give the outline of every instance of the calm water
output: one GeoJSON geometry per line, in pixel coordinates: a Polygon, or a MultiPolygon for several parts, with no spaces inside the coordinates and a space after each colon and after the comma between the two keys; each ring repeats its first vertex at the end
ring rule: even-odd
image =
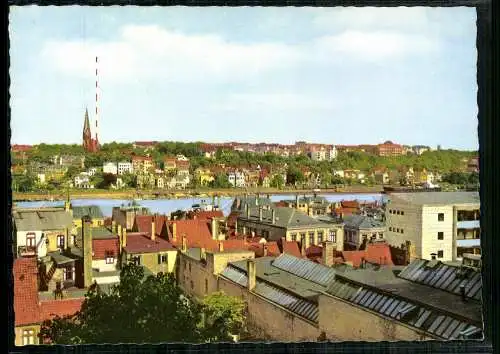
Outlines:
{"type": "MultiPolygon", "coordinates": [[[[153,213],[168,214],[180,209],[187,209],[191,208],[193,204],[201,203],[203,200],[211,204],[211,198],[185,198],[181,199],[165,199],[143,200],[137,201],[139,205],[146,207],[153,213]]],[[[75,199],[71,201],[74,206],[81,206],[98,205],[105,216],[111,216],[113,207],[129,204],[130,200],[102,199],[75,199]]],[[[337,194],[333,195],[329,194],[318,194],[324,197],[330,202],[336,202],[344,200],[351,200],[366,201],[370,202],[383,200],[383,194],[337,194]]],[[[55,201],[51,202],[45,201],[37,201],[33,202],[16,202],[16,206],[24,208],[51,207],[64,205],[64,201],[55,201]]],[[[225,197],[221,197],[219,204],[225,215],[229,214],[234,198],[225,197]]],[[[286,199],[290,199],[294,200],[295,195],[292,194],[288,195],[271,195],[271,201],[278,201],[286,199]]]]}

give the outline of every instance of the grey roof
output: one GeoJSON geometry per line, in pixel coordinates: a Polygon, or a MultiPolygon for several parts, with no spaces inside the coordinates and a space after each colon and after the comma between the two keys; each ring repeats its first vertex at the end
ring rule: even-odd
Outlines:
{"type": "Polygon", "coordinates": [[[56,230],[70,228],[72,224],[72,218],[70,213],[60,209],[45,209],[47,210],[42,209],[22,210],[13,210],[14,223],[17,231],[35,231],[56,230]]]}
{"type": "MultiPolygon", "coordinates": [[[[268,209],[262,209],[262,223],[272,224],[272,210],[275,210],[275,225],[279,227],[286,228],[315,227],[319,227],[323,226],[328,227],[329,222],[321,221],[309,216],[306,214],[293,208],[287,207],[273,207],[268,209]]],[[[259,217],[259,207],[255,207],[250,209],[250,217],[248,220],[256,222],[260,222],[259,217]]],[[[239,217],[241,219],[247,219],[247,215],[244,211],[239,217]]]]}
{"type": "Polygon", "coordinates": [[[290,273],[313,282],[322,286],[326,286],[335,278],[335,269],[315,263],[305,259],[299,258],[286,254],[282,254],[273,262],[273,266],[290,273]]]}
{"type": "MultiPolygon", "coordinates": [[[[318,309],[317,298],[318,293],[325,289],[291,274],[284,272],[272,267],[272,257],[262,257],[255,260],[256,264],[256,285],[253,291],[257,294],[293,312],[302,317],[317,323],[319,313],[318,309]]],[[[248,281],[246,265],[248,261],[244,260],[231,263],[227,266],[221,274],[221,276],[242,286],[247,286],[248,281]]]]}
{"type": "Polygon", "coordinates": [[[477,301],[472,300],[463,302],[459,296],[421,285],[395,276],[390,269],[384,269],[380,271],[370,270],[360,270],[347,272],[337,276],[335,281],[328,287],[328,293],[366,308],[431,333],[434,336],[445,339],[459,339],[461,330],[469,330],[475,334],[481,333],[482,321],[482,305],[477,301]]]}
{"type": "Polygon", "coordinates": [[[47,255],[51,257],[54,262],[58,265],[62,265],[74,262],[76,260],[73,258],[71,258],[66,255],[59,253],[61,252],[55,251],[57,252],[48,252],[47,255]]]}
{"type": "Polygon", "coordinates": [[[420,260],[415,260],[398,275],[402,278],[456,294],[460,295],[460,285],[464,284],[466,296],[477,300],[481,300],[482,284],[481,272],[467,267],[463,268],[449,264],[445,264],[438,261],[420,260]]]}
{"type": "Polygon", "coordinates": [[[90,205],[92,206],[72,206],[73,215],[73,219],[80,219],[84,216],[88,215],[92,218],[104,218],[104,216],[100,207],[95,205],[90,205]]]}
{"type": "Polygon", "coordinates": [[[405,203],[420,205],[444,205],[467,204],[480,204],[479,192],[419,192],[413,193],[409,193],[393,193],[389,194],[388,199],[405,203]]]}
{"type": "Polygon", "coordinates": [[[384,223],[371,217],[362,215],[350,215],[343,218],[344,226],[348,228],[357,229],[379,229],[385,227],[384,223]]]}
{"type": "MultiPolygon", "coordinates": [[[[92,239],[109,239],[118,238],[117,234],[112,233],[108,228],[104,227],[92,227],[91,230],[92,235],[92,239]]],[[[81,245],[82,237],[82,229],[83,228],[79,227],[77,228],[76,241],[77,245],[81,245]]]]}
{"type": "Polygon", "coordinates": [[[236,198],[233,202],[233,208],[237,210],[244,211],[245,209],[245,205],[248,204],[250,208],[251,207],[262,206],[271,206],[273,203],[271,199],[266,197],[261,197],[257,198],[257,196],[242,196],[244,197],[240,197],[236,198]],[[236,200],[239,198],[240,202],[240,206],[239,209],[236,209],[236,200]]]}

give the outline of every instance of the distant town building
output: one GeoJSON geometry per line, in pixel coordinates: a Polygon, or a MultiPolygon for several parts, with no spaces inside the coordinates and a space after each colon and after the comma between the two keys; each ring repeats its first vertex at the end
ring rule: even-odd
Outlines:
{"type": "Polygon", "coordinates": [[[118,170],[118,174],[121,175],[128,173],[133,173],[133,167],[131,162],[125,161],[121,161],[123,162],[118,162],[117,166],[118,170]]]}
{"type": "Polygon", "coordinates": [[[387,141],[382,144],[377,145],[377,154],[380,156],[399,156],[404,154],[404,149],[402,145],[396,144],[391,141],[387,141]]]}
{"type": "Polygon", "coordinates": [[[103,164],[103,172],[104,174],[108,174],[117,175],[118,173],[118,171],[117,164],[113,162],[107,162],[103,164]]]}
{"type": "Polygon", "coordinates": [[[83,148],[84,148],[86,152],[95,152],[99,151],[100,147],[100,146],[97,135],[97,133],[93,139],[89,118],[88,111],[86,108],[85,113],[84,119],[83,136],[83,148]]]}

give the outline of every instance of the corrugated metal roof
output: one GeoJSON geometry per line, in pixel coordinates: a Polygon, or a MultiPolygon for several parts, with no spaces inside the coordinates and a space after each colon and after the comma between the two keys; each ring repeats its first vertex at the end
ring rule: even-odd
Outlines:
{"type": "Polygon", "coordinates": [[[104,216],[100,207],[95,205],[90,205],[92,206],[72,206],[73,215],[73,219],[80,219],[84,216],[88,215],[92,218],[104,218],[104,216]]]}
{"type": "Polygon", "coordinates": [[[401,299],[379,292],[374,289],[368,288],[343,280],[337,279],[329,286],[327,292],[332,295],[354,303],[361,306],[398,321],[403,322],[422,330],[429,332],[433,335],[447,340],[458,339],[471,339],[473,335],[480,333],[481,329],[454,317],[443,314],[431,308],[427,308],[406,299],[401,299]]]}
{"type": "Polygon", "coordinates": [[[327,286],[335,277],[335,269],[315,263],[305,259],[301,259],[287,254],[286,253],[281,255],[274,260],[272,265],[277,268],[281,269],[300,277],[314,282],[323,286],[327,286]]]}
{"type": "Polygon", "coordinates": [[[248,284],[248,278],[246,274],[233,267],[229,266],[228,266],[219,274],[222,276],[242,286],[247,286],[248,284]]]}
{"type": "Polygon", "coordinates": [[[400,273],[398,277],[408,280],[450,292],[456,294],[460,294],[460,286],[465,285],[465,295],[476,300],[481,300],[482,283],[480,271],[475,270],[467,267],[463,268],[438,262],[433,266],[433,261],[423,260],[415,260],[400,273]]]}
{"type": "Polygon", "coordinates": [[[318,317],[319,313],[317,304],[294,296],[270,285],[263,282],[257,282],[254,292],[266,298],[311,321],[318,322],[318,317]]]}

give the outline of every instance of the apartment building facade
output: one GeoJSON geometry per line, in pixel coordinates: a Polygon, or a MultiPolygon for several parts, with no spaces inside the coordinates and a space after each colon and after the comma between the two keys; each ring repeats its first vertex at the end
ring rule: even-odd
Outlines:
{"type": "Polygon", "coordinates": [[[408,240],[416,247],[414,257],[426,259],[435,259],[443,261],[460,261],[464,253],[480,254],[480,230],[479,211],[480,205],[478,192],[418,192],[416,193],[395,193],[390,195],[386,211],[386,223],[387,227],[386,238],[389,243],[395,246],[399,246],[408,240]]]}

